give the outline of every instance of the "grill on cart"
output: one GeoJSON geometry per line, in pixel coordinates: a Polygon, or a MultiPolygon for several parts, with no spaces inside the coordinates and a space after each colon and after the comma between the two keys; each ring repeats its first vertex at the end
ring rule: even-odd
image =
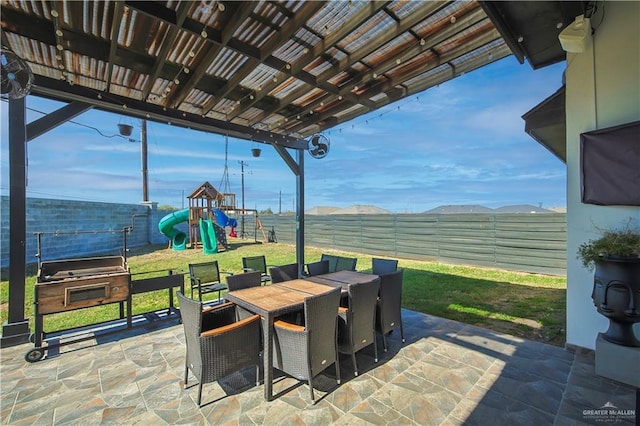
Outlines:
{"type": "Polygon", "coordinates": [[[106,304],[126,301],[129,295],[129,285],[130,275],[124,258],[120,256],[90,258],[42,262],[39,270],[35,287],[35,299],[36,315],[44,315],[97,306],[106,304]]]}
{"type": "MultiPolygon", "coordinates": [[[[30,340],[36,345],[26,353],[25,358],[28,362],[36,362],[42,360],[46,351],[54,350],[61,346],[95,338],[117,330],[122,327],[130,328],[143,317],[148,323],[163,319],[178,318],[179,313],[174,304],[173,292],[176,288],[184,293],[184,274],[173,270],[151,271],[135,274],[134,280],[127,265],[126,256],[106,256],[100,257],[46,261],[39,261],[34,294],[34,330],[30,340]],[[80,309],[87,309],[119,302],[119,319],[95,322],[56,332],[48,336],[44,329],[44,316],[80,309]],[[136,294],[164,290],[168,292],[169,305],[164,316],[161,311],[139,312],[134,316],[132,303],[136,294]]],[[[38,245],[37,259],[42,259],[42,237],[46,234],[55,238],[66,235],[109,233],[122,232],[123,249],[121,253],[127,254],[127,234],[133,230],[133,226],[124,228],[120,231],[107,230],[103,231],[80,231],[72,232],[36,233],[38,245]]],[[[85,317],[91,320],[91,314],[85,317]]]]}
{"type": "Polygon", "coordinates": [[[43,341],[46,337],[43,327],[44,316],[83,308],[89,308],[114,303],[120,303],[120,319],[125,317],[125,302],[130,302],[130,273],[127,267],[125,258],[120,256],[112,256],[40,262],[34,292],[35,330],[31,340],[35,344],[35,348],[27,352],[25,359],[30,362],[36,362],[43,358],[46,349],[53,345],[43,346],[43,341]]]}

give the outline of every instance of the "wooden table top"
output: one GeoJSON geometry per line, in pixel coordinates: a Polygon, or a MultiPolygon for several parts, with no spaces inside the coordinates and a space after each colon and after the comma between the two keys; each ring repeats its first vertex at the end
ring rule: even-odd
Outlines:
{"type": "Polygon", "coordinates": [[[378,275],[362,273],[355,271],[344,270],[331,273],[313,276],[306,278],[306,280],[334,287],[342,287],[345,291],[348,284],[366,283],[375,281],[379,279],[378,275]]]}
{"type": "Polygon", "coordinates": [[[379,275],[362,273],[354,271],[340,271],[332,273],[319,275],[302,279],[297,279],[270,285],[250,288],[229,292],[225,295],[225,299],[240,305],[262,315],[283,313],[302,308],[305,297],[327,293],[331,288],[342,287],[344,291],[349,284],[372,282],[379,280],[379,275]]]}
{"type": "Polygon", "coordinates": [[[226,299],[244,306],[249,303],[255,310],[259,314],[276,313],[289,310],[303,305],[305,298],[314,295],[326,293],[332,289],[328,286],[303,280],[293,280],[287,282],[245,289],[229,292],[225,296],[226,299]],[[296,285],[305,287],[296,287],[296,285]]]}
{"type": "Polygon", "coordinates": [[[379,278],[379,276],[374,274],[369,274],[355,271],[347,270],[344,270],[322,275],[323,277],[334,280],[352,284],[356,283],[360,283],[373,281],[379,278]]]}
{"type": "Polygon", "coordinates": [[[310,281],[306,279],[296,279],[294,280],[290,280],[280,283],[281,286],[285,287],[301,292],[307,293],[307,295],[317,295],[325,293],[330,289],[322,283],[318,283],[310,281]]]}

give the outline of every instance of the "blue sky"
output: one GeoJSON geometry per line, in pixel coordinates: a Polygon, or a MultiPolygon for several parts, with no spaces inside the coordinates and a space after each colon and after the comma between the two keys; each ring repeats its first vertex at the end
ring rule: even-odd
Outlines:
{"type": "MultiPolygon", "coordinates": [[[[564,62],[534,71],[527,63],[521,65],[511,56],[324,132],[331,142],[329,156],[319,160],[306,156],[306,209],[316,206],[347,207],[356,204],[374,205],[398,213],[415,213],[450,204],[478,204],[493,208],[512,204],[531,204],[545,207],[566,206],[566,166],[526,134],[521,116],[560,87],[564,62]]],[[[119,115],[90,110],[70,122],[28,143],[28,197],[57,198],[104,202],[139,203],[142,199],[140,144],[118,137],[103,137],[91,126],[108,136],[117,134],[117,123],[134,124],[134,137],[139,140],[139,121],[119,115]]],[[[148,167],[149,199],[163,205],[188,206],[186,196],[206,180],[220,190],[225,163],[225,137],[149,122],[148,127],[148,167]]],[[[245,162],[245,207],[278,211],[281,198],[283,211],[293,210],[296,180],[290,170],[270,146],[229,138],[229,189],[237,194],[237,203],[241,205],[241,182],[240,161],[245,162]],[[253,158],[250,151],[255,147],[263,148],[261,158],[253,158]]],[[[2,158],[1,193],[8,196],[7,102],[2,102],[2,158]]],[[[50,113],[62,105],[29,95],[26,107],[50,113]]],[[[28,122],[39,118],[43,114],[28,110],[28,122]]]]}

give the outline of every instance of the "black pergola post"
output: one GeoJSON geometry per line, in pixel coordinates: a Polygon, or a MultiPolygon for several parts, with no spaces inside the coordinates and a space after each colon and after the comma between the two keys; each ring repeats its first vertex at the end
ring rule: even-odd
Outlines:
{"type": "Polygon", "coordinates": [[[8,320],[2,327],[1,347],[11,346],[27,342],[30,334],[28,318],[24,318],[25,312],[26,247],[26,205],[27,159],[26,152],[27,142],[39,136],[93,107],[85,102],[73,102],[27,125],[26,120],[26,98],[9,100],[9,155],[10,207],[9,226],[10,230],[8,320]]]}
{"type": "Polygon", "coordinates": [[[296,149],[297,155],[297,163],[282,145],[273,144],[272,145],[280,155],[285,162],[296,176],[296,259],[299,271],[299,276],[303,275],[305,262],[304,255],[304,249],[305,245],[304,234],[305,229],[304,224],[304,196],[305,192],[304,177],[304,152],[305,154],[304,144],[300,144],[296,149]]]}
{"type": "Polygon", "coordinates": [[[296,176],[296,253],[296,260],[298,264],[299,276],[302,276],[304,272],[304,266],[305,260],[304,256],[305,242],[304,236],[305,232],[305,219],[304,215],[305,207],[304,163],[304,156],[305,150],[301,149],[297,150],[298,164],[298,173],[296,176]]]}
{"type": "Polygon", "coordinates": [[[4,347],[27,342],[30,334],[29,320],[25,318],[26,232],[26,145],[27,141],[26,122],[26,102],[25,98],[9,100],[9,158],[10,170],[9,174],[10,188],[10,198],[9,203],[10,209],[9,224],[10,230],[8,320],[3,325],[0,346],[4,347]]]}

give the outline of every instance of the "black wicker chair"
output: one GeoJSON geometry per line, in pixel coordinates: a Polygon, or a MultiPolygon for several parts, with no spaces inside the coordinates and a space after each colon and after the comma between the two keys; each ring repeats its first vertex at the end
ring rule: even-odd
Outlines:
{"type": "Polygon", "coordinates": [[[383,342],[384,351],[387,351],[386,335],[397,327],[400,327],[401,338],[403,343],[405,342],[401,311],[401,305],[403,278],[403,269],[397,271],[380,275],[380,286],[376,312],[376,331],[381,333],[383,342]]]}
{"type": "Polygon", "coordinates": [[[380,275],[389,273],[397,271],[398,260],[377,258],[372,258],[372,274],[380,275]]]}
{"type": "Polygon", "coordinates": [[[341,353],[351,354],[355,376],[359,375],[356,360],[355,353],[364,348],[372,344],[374,345],[374,361],[378,362],[375,327],[376,301],[377,301],[379,288],[379,279],[375,281],[348,285],[348,307],[341,307],[339,311],[338,330],[338,346],[341,353]]]}
{"type": "Polygon", "coordinates": [[[261,285],[261,271],[253,271],[239,274],[231,275],[227,277],[227,284],[229,291],[241,290],[246,288],[257,287],[261,285]]]}
{"type": "Polygon", "coordinates": [[[264,284],[268,283],[271,279],[267,272],[267,268],[266,259],[264,255],[259,256],[244,257],[242,258],[243,270],[244,272],[261,271],[261,282],[264,284]]]}
{"type": "Polygon", "coordinates": [[[216,381],[244,368],[252,365],[256,365],[256,385],[259,385],[260,341],[260,316],[252,315],[242,319],[240,313],[236,310],[237,306],[231,303],[227,303],[203,310],[203,303],[185,297],[181,292],[177,292],[180,308],[180,312],[185,334],[186,350],[184,385],[187,389],[189,369],[199,382],[197,401],[198,406],[201,406],[203,384],[216,381]]]}
{"type": "Polygon", "coordinates": [[[279,320],[274,323],[273,358],[273,366],[299,380],[308,380],[312,403],[315,404],[315,400],[313,388],[313,378],[330,366],[335,363],[337,383],[340,384],[340,377],[339,358],[337,348],[337,317],[341,288],[336,288],[323,294],[306,298],[304,304],[304,326],[279,320]]]}
{"type": "Polygon", "coordinates": [[[311,276],[325,274],[329,273],[329,261],[327,260],[322,260],[324,261],[320,261],[307,264],[307,272],[309,276],[311,276]]]}
{"type": "Polygon", "coordinates": [[[328,272],[335,272],[336,270],[337,263],[338,259],[338,256],[326,254],[323,253],[321,256],[321,260],[319,261],[326,261],[328,264],[328,272]]]}
{"type": "Polygon", "coordinates": [[[271,282],[274,283],[282,282],[297,279],[298,277],[298,263],[293,263],[291,264],[283,265],[269,268],[271,278],[271,282]]]}
{"type": "Polygon", "coordinates": [[[335,271],[348,270],[353,271],[357,270],[356,269],[357,258],[342,257],[338,257],[336,264],[336,268],[335,271]]]}
{"type": "Polygon", "coordinates": [[[220,295],[221,291],[226,290],[227,286],[221,282],[220,274],[223,273],[230,274],[230,273],[220,271],[217,260],[208,262],[193,264],[189,264],[189,269],[191,288],[191,298],[194,298],[194,289],[197,290],[198,296],[198,300],[202,302],[202,295],[207,293],[216,292],[218,293],[218,301],[220,301],[220,295]]]}
{"type": "Polygon", "coordinates": [[[322,254],[321,261],[328,261],[329,265],[328,270],[329,273],[335,272],[343,270],[355,270],[356,268],[357,258],[352,258],[333,255],[326,254],[322,254]]]}

